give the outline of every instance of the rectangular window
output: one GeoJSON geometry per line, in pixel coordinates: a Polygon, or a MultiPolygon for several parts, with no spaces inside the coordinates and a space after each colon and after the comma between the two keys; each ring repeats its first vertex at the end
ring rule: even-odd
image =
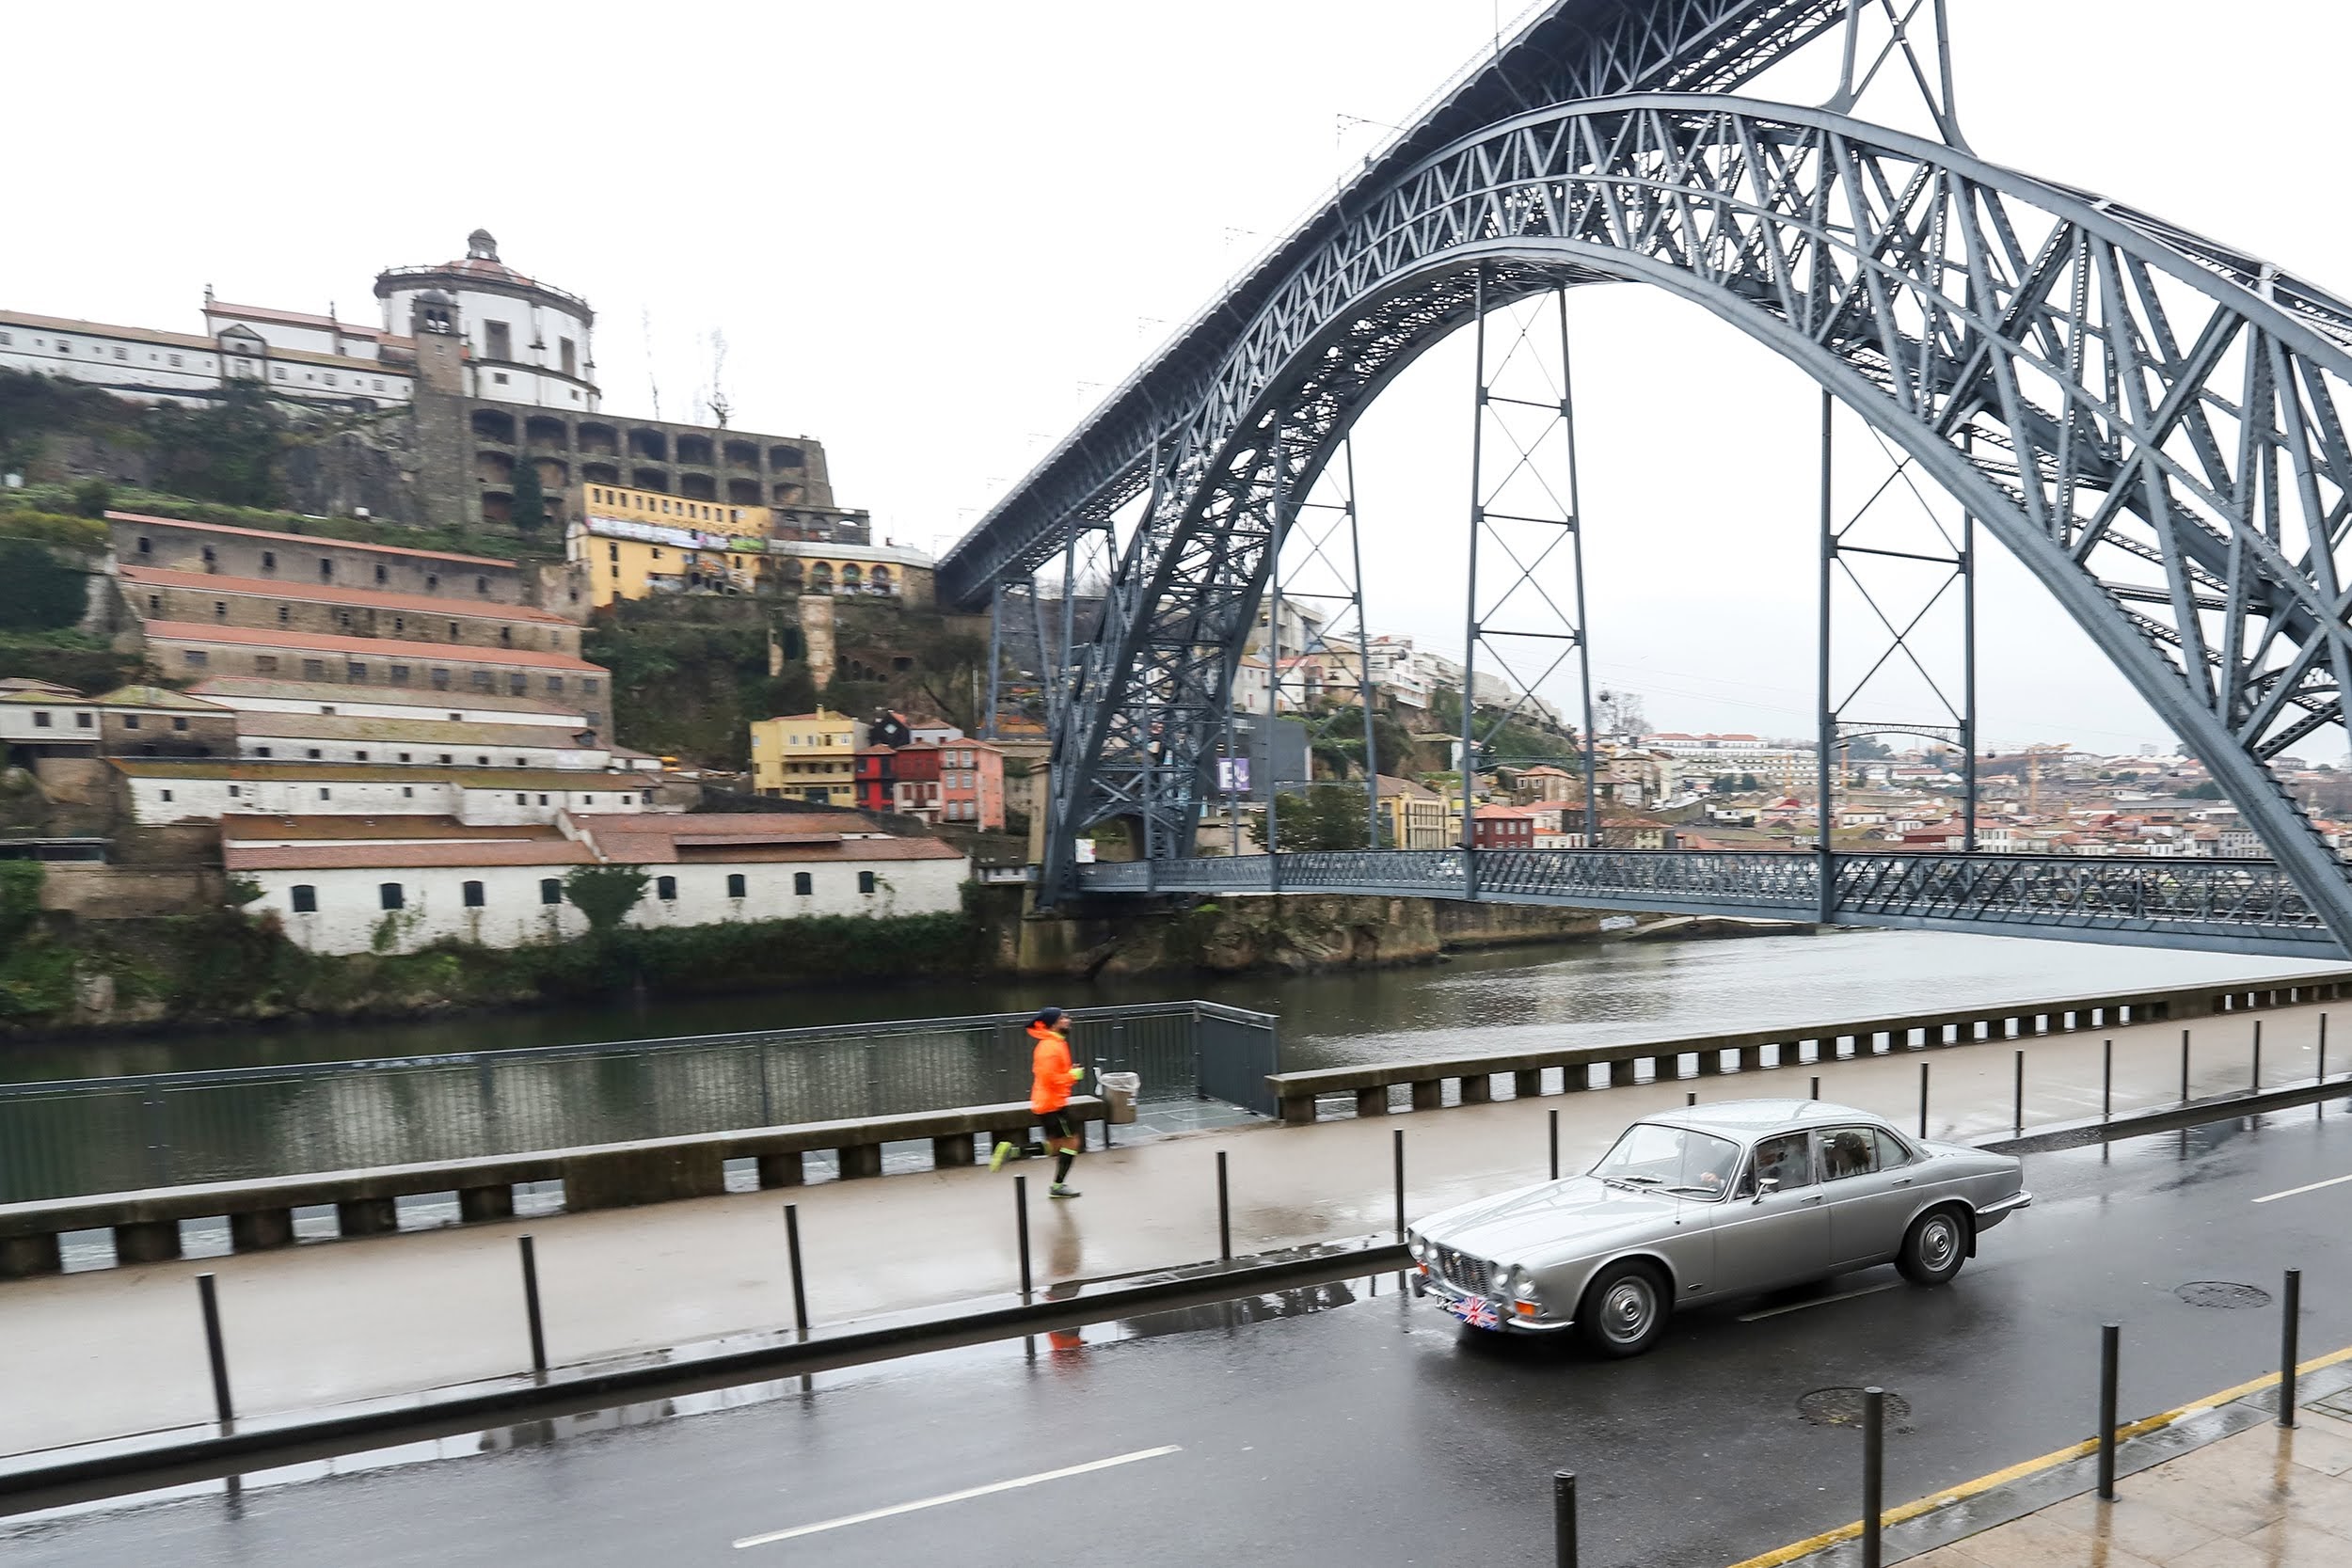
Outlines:
{"type": "Polygon", "coordinates": [[[580,682],[582,695],[594,696],[599,691],[599,681],[593,677],[583,677],[580,682]]]}
{"type": "Polygon", "coordinates": [[[183,653],[184,663],[188,668],[199,669],[206,667],[209,662],[209,654],[201,650],[188,650],[183,653]]]}
{"type": "Polygon", "coordinates": [[[434,667],[431,672],[431,685],[436,689],[448,689],[451,684],[450,671],[443,667],[434,667]]]}
{"type": "Polygon", "coordinates": [[[507,360],[512,358],[511,331],[508,324],[494,321],[485,323],[486,346],[485,356],[492,359],[507,360]]]}
{"type": "Polygon", "coordinates": [[[379,896],[380,908],[387,911],[397,911],[405,908],[405,897],[402,884],[395,882],[387,882],[379,885],[379,896]]]}
{"type": "Polygon", "coordinates": [[[262,555],[262,567],[266,572],[274,572],[277,564],[274,551],[264,550],[262,555]]]}
{"type": "Polygon", "coordinates": [[[215,601],[214,608],[216,620],[226,620],[228,607],[224,601],[215,601]]]}
{"type": "Polygon", "coordinates": [[[546,680],[547,691],[552,695],[561,695],[564,690],[564,677],[557,675],[548,675],[546,680]]]}
{"type": "Polygon", "coordinates": [[[312,885],[300,884],[291,887],[292,910],[297,913],[314,913],[317,909],[316,888],[312,885]]]}
{"type": "Polygon", "coordinates": [[[813,895],[813,875],[806,872],[794,873],[794,894],[800,896],[807,896],[813,895]]]}
{"type": "Polygon", "coordinates": [[[729,874],[727,880],[727,897],[739,899],[747,895],[747,887],[745,875],[739,874],[729,874]]]}
{"type": "Polygon", "coordinates": [[[351,661],[346,663],[346,676],[349,683],[363,684],[367,681],[367,666],[362,662],[351,661]]]}
{"type": "Polygon", "coordinates": [[[484,883],[477,880],[469,880],[463,883],[462,892],[462,901],[465,908],[483,908],[485,903],[484,883]]]}
{"type": "Polygon", "coordinates": [[[255,755],[261,758],[267,759],[272,757],[274,753],[274,748],[267,746],[260,746],[255,749],[255,755]]]}
{"type": "Polygon", "coordinates": [[[525,673],[511,673],[509,678],[509,693],[516,696],[527,696],[529,676],[525,673]]]}
{"type": "Polygon", "coordinates": [[[94,715],[86,711],[75,713],[76,728],[87,729],[94,727],[94,715]]]}
{"type": "Polygon", "coordinates": [[[319,576],[322,581],[331,580],[333,577],[333,561],[328,558],[321,558],[319,562],[319,576]]]}
{"type": "Polygon", "coordinates": [[[494,686],[494,679],[491,672],[484,670],[475,670],[470,673],[471,685],[475,689],[486,692],[492,690],[494,686]]]}
{"type": "Polygon", "coordinates": [[[257,674],[269,675],[276,674],[279,669],[279,658],[274,655],[256,655],[254,660],[254,667],[257,674]]]}
{"type": "Polygon", "coordinates": [[[389,667],[387,683],[398,687],[406,687],[410,678],[410,667],[405,664],[394,664],[389,667]]]}
{"type": "Polygon", "coordinates": [[[186,732],[189,727],[189,720],[180,717],[174,717],[171,721],[172,727],[175,732],[186,732]]]}
{"type": "Polygon", "coordinates": [[[858,885],[860,894],[873,894],[877,888],[877,874],[870,871],[859,871],[858,876],[858,885]]]}
{"type": "Polygon", "coordinates": [[[140,716],[136,714],[126,714],[122,716],[122,726],[128,730],[138,730],[141,726],[140,716]]]}
{"type": "Polygon", "coordinates": [[[36,710],[34,717],[34,726],[38,728],[49,728],[53,726],[52,716],[48,711],[36,710]]]}
{"type": "Polygon", "coordinates": [[[568,338],[561,338],[560,342],[560,353],[563,373],[567,376],[577,375],[577,351],[575,341],[568,338]]]}
{"type": "Polygon", "coordinates": [[[662,901],[675,901],[677,895],[675,878],[671,876],[663,876],[657,879],[656,885],[657,898],[662,901]]]}
{"type": "Polygon", "coordinates": [[[325,679],[325,660],[316,658],[304,658],[302,667],[305,679],[321,680],[325,679]]]}
{"type": "Polygon", "coordinates": [[[543,905],[560,905],[563,901],[563,886],[560,879],[543,879],[540,884],[540,895],[543,905]]]}
{"type": "Polygon", "coordinates": [[[278,623],[282,626],[290,623],[291,616],[290,608],[284,605],[279,605],[277,610],[277,616],[278,623]]]}
{"type": "Polygon", "coordinates": [[[166,802],[171,802],[174,798],[173,791],[167,787],[160,791],[161,800],[166,802]]]}

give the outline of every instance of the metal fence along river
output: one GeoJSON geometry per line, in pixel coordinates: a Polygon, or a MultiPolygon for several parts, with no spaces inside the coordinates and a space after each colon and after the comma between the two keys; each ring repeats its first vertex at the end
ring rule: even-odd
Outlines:
{"type": "MultiPolygon", "coordinates": [[[[1025,1013],[882,1022],[725,1035],[0,1086],[0,1203],[450,1159],[1020,1101],[1029,1094],[1031,1048],[1025,1013]]],[[[1080,1064],[1139,1074],[1146,1103],[1216,1098],[1269,1116],[1274,1109],[1265,1076],[1280,1069],[1274,1016],[1199,1001],[1073,1009],[1073,1055],[1080,1064]]]]}

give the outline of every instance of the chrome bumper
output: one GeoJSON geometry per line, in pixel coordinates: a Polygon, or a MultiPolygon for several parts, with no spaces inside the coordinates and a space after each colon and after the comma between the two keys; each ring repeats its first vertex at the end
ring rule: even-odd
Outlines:
{"type": "MultiPolygon", "coordinates": [[[[1477,1298],[1499,1303],[1501,1307],[1495,1326],[1485,1331],[1540,1335],[1561,1331],[1573,1326],[1573,1321],[1546,1318],[1533,1320],[1520,1318],[1509,1309],[1511,1303],[1491,1297],[1477,1298]]],[[[1477,1294],[1461,1289],[1415,1263],[1406,1273],[1410,1288],[1416,1297],[1435,1297],[1443,1302],[1460,1303],[1471,1299],[1477,1294]]]]}
{"type": "Polygon", "coordinates": [[[2013,1196],[1975,1210],[1975,1225],[1979,1232],[1991,1228],[2013,1212],[2031,1206],[2032,1194],[2022,1190],[2013,1196]]]}

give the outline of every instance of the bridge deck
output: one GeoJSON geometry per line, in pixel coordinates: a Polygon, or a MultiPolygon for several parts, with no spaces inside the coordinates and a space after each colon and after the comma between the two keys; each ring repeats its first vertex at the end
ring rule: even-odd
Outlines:
{"type": "Polygon", "coordinates": [[[1081,868],[1080,888],[1086,895],[1320,893],[1470,899],[1625,911],[1711,914],[2332,958],[2346,952],[2280,868],[2270,861],[2141,859],[1976,854],[1840,854],[1831,858],[1830,899],[1823,904],[1820,857],[1804,853],[1613,850],[1386,850],[1310,852],[1094,864],[1081,868]]]}

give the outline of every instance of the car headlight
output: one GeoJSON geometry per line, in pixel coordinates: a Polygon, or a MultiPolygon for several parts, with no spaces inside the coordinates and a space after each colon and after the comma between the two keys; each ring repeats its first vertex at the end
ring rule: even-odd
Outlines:
{"type": "Polygon", "coordinates": [[[1507,1271],[1506,1284],[1508,1292],[1517,1299],[1532,1299],[1534,1280],[1530,1272],[1523,1266],[1514,1266],[1507,1271]]]}
{"type": "Polygon", "coordinates": [[[1417,1260],[1425,1257],[1426,1244],[1422,1238],[1408,1231],[1406,1241],[1408,1254],[1417,1260]]]}

